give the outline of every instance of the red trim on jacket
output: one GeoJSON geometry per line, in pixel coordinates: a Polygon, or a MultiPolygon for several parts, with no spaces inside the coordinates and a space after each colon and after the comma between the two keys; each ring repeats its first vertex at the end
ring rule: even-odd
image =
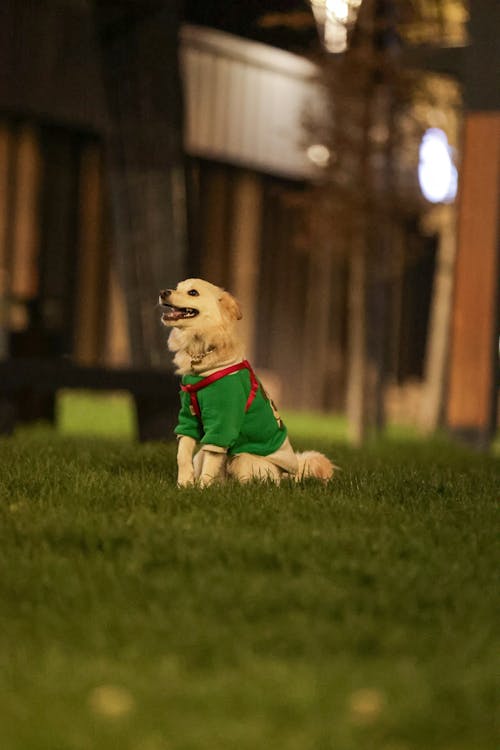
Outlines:
{"type": "Polygon", "coordinates": [[[201,412],[196,394],[200,390],[208,386],[214,382],[226,376],[243,369],[248,369],[250,375],[251,385],[251,389],[245,407],[245,413],[248,411],[255,397],[259,387],[259,382],[250,364],[246,359],[241,362],[221,369],[207,376],[195,384],[181,385],[181,390],[185,392],[189,393],[191,405],[193,412],[196,416],[201,417],[201,412]]]}

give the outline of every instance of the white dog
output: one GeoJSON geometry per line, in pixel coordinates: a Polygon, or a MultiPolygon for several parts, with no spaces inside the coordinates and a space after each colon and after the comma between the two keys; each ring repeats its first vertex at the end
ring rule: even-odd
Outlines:
{"type": "Polygon", "coordinates": [[[324,481],[331,479],[334,467],[330,460],[318,452],[295,453],[290,445],[286,428],[246,359],[235,331],[236,323],[242,316],[238,302],[228,292],[202,279],[189,279],[179,283],[175,289],[162,290],[158,301],[163,309],[162,323],[172,329],[168,339],[168,348],[175,353],[174,362],[182,378],[179,422],[175,431],[178,437],[178,486],[185,486],[197,482],[202,486],[206,486],[229,475],[241,482],[257,479],[279,482],[283,478],[315,477],[324,481]],[[202,448],[194,455],[195,446],[199,442],[202,448]]]}

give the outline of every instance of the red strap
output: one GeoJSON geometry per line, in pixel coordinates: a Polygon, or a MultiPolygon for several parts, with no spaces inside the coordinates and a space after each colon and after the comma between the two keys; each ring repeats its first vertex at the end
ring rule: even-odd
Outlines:
{"type": "Polygon", "coordinates": [[[245,360],[246,365],[250,375],[251,384],[251,388],[245,407],[245,413],[248,411],[256,395],[259,388],[259,383],[257,378],[254,372],[249,363],[245,360]]]}
{"type": "Polygon", "coordinates": [[[181,390],[189,393],[192,408],[195,415],[200,417],[201,413],[196,393],[214,382],[228,375],[243,369],[248,369],[250,374],[251,388],[245,407],[245,413],[248,411],[255,397],[259,387],[259,382],[252,368],[247,360],[243,360],[242,362],[232,365],[217,371],[207,376],[195,384],[185,385],[181,385],[181,390]]]}
{"type": "MultiPolygon", "coordinates": [[[[198,400],[195,392],[189,392],[191,405],[192,413],[198,417],[201,417],[201,412],[198,400]]],[[[182,391],[188,391],[188,386],[181,386],[182,391]]]]}

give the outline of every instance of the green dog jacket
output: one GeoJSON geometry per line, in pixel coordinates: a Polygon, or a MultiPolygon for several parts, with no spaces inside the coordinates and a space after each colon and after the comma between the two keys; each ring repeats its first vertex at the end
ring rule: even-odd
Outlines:
{"type": "Polygon", "coordinates": [[[230,455],[245,453],[266,456],[279,449],[287,437],[287,431],[274,406],[256,377],[249,363],[245,360],[237,365],[225,368],[205,378],[192,375],[183,375],[180,394],[181,406],[175,434],[179,436],[190,436],[203,445],[213,445],[225,449],[230,455]]]}

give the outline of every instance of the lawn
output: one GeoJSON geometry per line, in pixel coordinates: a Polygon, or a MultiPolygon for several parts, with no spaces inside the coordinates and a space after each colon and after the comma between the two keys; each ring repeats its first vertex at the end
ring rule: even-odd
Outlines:
{"type": "Polygon", "coordinates": [[[400,432],[357,451],[346,446],[341,420],[288,418],[296,445],[315,443],[344,468],[330,485],[256,486],[177,490],[175,486],[175,447],[171,443],[138,445],[131,439],[134,427],[120,397],[100,402],[62,397],[58,432],[42,426],[20,430],[13,439],[0,439],[0,749],[6,750],[375,750],[498,750],[494,721],[498,682],[496,621],[498,458],[470,453],[441,439],[425,442],[400,432]]]}

